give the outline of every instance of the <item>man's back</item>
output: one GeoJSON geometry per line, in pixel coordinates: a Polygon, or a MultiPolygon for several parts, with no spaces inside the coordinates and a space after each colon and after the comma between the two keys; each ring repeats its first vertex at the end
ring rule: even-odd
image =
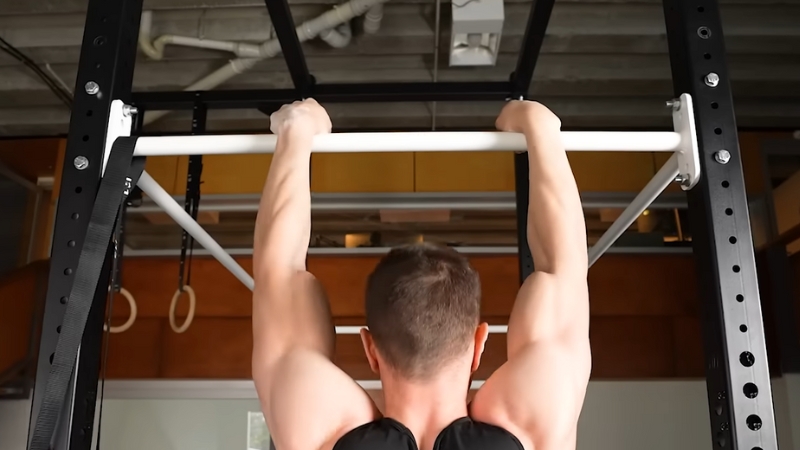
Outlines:
{"type": "Polygon", "coordinates": [[[253,260],[255,287],[253,299],[253,376],[265,416],[277,450],[564,450],[575,447],[578,421],[591,369],[587,275],[586,231],[579,195],[561,140],[559,119],[543,106],[529,102],[510,102],[496,121],[500,130],[526,134],[530,168],[530,203],[527,234],[537,270],[525,280],[510,315],[507,338],[507,361],[481,387],[468,409],[465,401],[472,374],[477,370],[488,334],[488,324],[480,322],[480,280],[466,258],[451,249],[421,244],[394,249],[382,259],[368,281],[365,306],[368,329],[362,329],[361,337],[370,367],[383,381],[385,408],[380,412],[365,391],[332,361],[335,339],[331,313],[323,287],[305,268],[310,231],[310,155],[314,135],[330,132],[330,118],[316,102],[308,100],[284,107],[271,117],[271,128],[278,138],[257,219],[253,260]]]}

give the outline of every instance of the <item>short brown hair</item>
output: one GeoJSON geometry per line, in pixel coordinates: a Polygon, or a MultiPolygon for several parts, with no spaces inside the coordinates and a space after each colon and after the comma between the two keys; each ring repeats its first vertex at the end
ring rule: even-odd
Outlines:
{"type": "Polygon", "coordinates": [[[451,248],[425,243],[393,248],[379,263],[368,279],[366,293],[366,321],[378,350],[392,367],[408,378],[419,379],[431,375],[454,357],[467,351],[479,323],[481,290],[479,277],[466,258],[451,248]]]}

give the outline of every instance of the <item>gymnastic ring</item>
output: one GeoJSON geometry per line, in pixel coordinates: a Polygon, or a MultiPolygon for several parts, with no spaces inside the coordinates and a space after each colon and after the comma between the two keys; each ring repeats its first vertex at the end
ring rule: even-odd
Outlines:
{"type": "Polygon", "coordinates": [[[114,326],[108,327],[108,324],[104,324],[104,331],[108,331],[110,333],[121,333],[128,330],[134,323],[137,317],[138,311],[137,304],[134,298],[131,293],[124,288],[120,287],[118,292],[127,300],[130,307],[130,313],[129,317],[126,322],[122,325],[118,326],[114,326]]]}
{"type": "Polygon", "coordinates": [[[171,302],[169,316],[170,325],[175,333],[183,333],[188,329],[192,322],[194,317],[196,304],[196,298],[195,291],[188,285],[184,285],[182,289],[176,290],[171,302]],[[183,324],[179,328],[176,323],[175,311],[179,297],[180,298],[182,291],[188,292],[189,298],[189,311],[183,324]]]}

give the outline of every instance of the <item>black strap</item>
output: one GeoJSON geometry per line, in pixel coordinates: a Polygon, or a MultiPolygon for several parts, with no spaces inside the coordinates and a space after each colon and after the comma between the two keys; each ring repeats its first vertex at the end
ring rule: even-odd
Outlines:
{"type": "Polygon", "coordinates": [[[100,278],[101,270],[108,251],[120,207],[125,196],[129,194],[140,174],[131,174],[130,170],[137,138],[118,138],[112,146],[105,172],[98,189],[73,282],[56,347],[52,360],[39,411],[32,436],[30,450],[49,450],[59,418],[64,405],[72,374],[75,368],[79,349],[89,313],[100,278]]]}
{"type": "MultiPolygon", "coordinates": [[[[198,216],[200,197],[200,189],[203,165],[202,160],[202,155],[190,155],[187,174],[187,184],[185,196],[184,207],[185,211],[196,221],[198,216]]],[[[182,233],[181,249],[179,267],[179,283],[178,290],[182,291],[185,284],[187,285],[191,283],[191,269],[194,239],[185,229],[182,233]],[[187,250],[188,252],[188,264],[187,261],[187,250]]]]}

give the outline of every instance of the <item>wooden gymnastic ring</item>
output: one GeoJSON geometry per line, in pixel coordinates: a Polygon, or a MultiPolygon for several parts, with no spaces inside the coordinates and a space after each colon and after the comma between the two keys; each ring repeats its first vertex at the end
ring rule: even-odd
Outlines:
{"type": "Polygon", "coordinates": [[[108,324],[104,324],[104,331],[108,331],[110,333],[121,333],[128,330],[134,323],[137,317],[138,311],[137,305],[134,298],[130,292],[125,289],[120,287],[118,292],[128,301],[130,308],[130,313],[129,317],[126,322],[122,325],[118,326],[114,326],[108,327],[108,324]]]}
{"type": "Polygon", "coordinates": [[[183,333],[188,329],[192,322],[194,317],[196,305],[196,298],[195,291],[188,285],[184,285],[182,289],[176,290],[171,302],[169,316],[170,325],[175,333],[183,333]],[[178,301],[183,291],[187,292],[189,296],[189,311],[184,322],[180,327],[176,324],[175,311],[178,301]]]}

